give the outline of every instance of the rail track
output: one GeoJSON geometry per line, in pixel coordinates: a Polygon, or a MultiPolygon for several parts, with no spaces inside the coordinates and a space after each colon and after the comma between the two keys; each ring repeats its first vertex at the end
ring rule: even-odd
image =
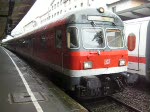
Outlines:
{"type": "Polygon", "coordinates": [[[100,99],[90,100],[85,101],[81,103],[86,109],[88,109],[89,112],[142,112],[142,111],[132,106],[117,99],[111,96],[108,96],[108,97],[100,99]]]}
{"type": "Polygon", "coordinates": [[[108,97],[113,100],[119,104],[120,105],[122,105],[126,107],[135,112],[142,112],[142,111],[124,102],[122,102],[122,101],[115,98],[111,96],[108,97]]]}

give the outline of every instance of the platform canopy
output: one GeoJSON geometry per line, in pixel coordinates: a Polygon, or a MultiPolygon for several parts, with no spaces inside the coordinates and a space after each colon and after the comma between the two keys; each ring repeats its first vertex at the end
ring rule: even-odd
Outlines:
{"type": "Polygon", "coordinates": [[[0,40],[4,39],[7,36],[5,35],[9,35],[11,32],[17,25],[26,14],[34,3],[35,3],[36,0],[0,0],[0,40]]]}
{"type": "Polygon", "coordinates": [[[127,20],[139,18],[146,17],[150,16],[150,3],[146,3],[148,4],[144,4],[140,6],[132,8],[117,12],[115,13],[118,15],[123,19],[121,20],[127,20]]]}

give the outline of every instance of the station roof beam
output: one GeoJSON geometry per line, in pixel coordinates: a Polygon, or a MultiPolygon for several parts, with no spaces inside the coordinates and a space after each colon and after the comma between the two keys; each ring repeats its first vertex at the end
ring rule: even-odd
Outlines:
{"type": "Polygon", "coordinates": [[[118,14],[122,19],[123,20],[136,19],[137,18],[146,17],[150,16],[150,3],[146,3],[148,4],[145,4],[132,8],[121,11],[116,12],[116,14],[118,14]]]}
{"type": "Polygon", "coordinates": [[[0,30],[0,40],[4,39],[6,35],[10,34],[12,30],[13,30],[26,14],[34,3],[35,3],[36,0],[0,0],[0,27],[1,25],[0,30]]]}

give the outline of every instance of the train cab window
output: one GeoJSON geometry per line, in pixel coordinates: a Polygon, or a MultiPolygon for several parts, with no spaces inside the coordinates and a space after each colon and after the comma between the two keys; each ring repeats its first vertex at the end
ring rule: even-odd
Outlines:
{"type": "Polygon", "coordinates": [[[116,29],[108,29],[106,32],[106,34],[108,42],[108,46],[112,48],[118,48],[123,47],[123,40],[122,36],[123,38],[122,33],[120,30],[116,29]]]}
{"type": "Polygon", "coordinates": [[[79,41],[77,35],[77,28],[73,27],[69,27],[67,30],[67,47],[70,48],[78,48],[79,46],[79,41]]]}
{"type": "Polygon", "coordinates": [[[103,31],[101,28],[84,28],[82,31],[83,44],[84,48],[91,49],[100,49],[105,47],[105,41],[103,31]]]}
{"type": "Polygon", "coordinates": [[[62,31],[61,30],[57,30],[56,33],[55,42],[56,48],[62,48],[62,31]]]}
{"type": "Polygon", "coordinates": [[[135,48],[136,42],[136,38],[135,34],[131,33],[128,35],[128,39],[127,43],[128,49],[129,51],[133,51],[135,48]]]}

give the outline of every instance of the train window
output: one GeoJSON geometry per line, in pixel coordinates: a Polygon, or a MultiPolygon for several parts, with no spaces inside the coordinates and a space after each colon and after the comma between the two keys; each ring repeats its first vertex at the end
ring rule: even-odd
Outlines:
{"type": "Polygon", "coordinates": [[[73,27],[69,27],[67,30],[67,47],[70,48],[78,48],[79,47],[79,43],[77,35],[77,28],[73,27]]]}
{"type": "Polygon", "coordinates": [[[57,2],[57,7],[59,7],[59,2],[57,2]]]}
{"type": "Polygon", "coordinates": [[[26,41],[24,40],[22,40],[22,47],[26,47],[26,41]]]}
{"type": "Polygon", "coordinates": [[[29,48],[32,47],[32,39],[30,37],[28,40],[28,46],[29,48]]]}
{"type": "Polygon", "coordinates": [[[135,34],[131,33],[128,35],[128,39],[127,43],[128,49],[129,51],[133,51],[135,48],[136,42],[136,38],[135,34]]]}
{"type": "Polygon", "coordinates": [[[56,48],[62,48],[62,31],[61,30],[57,30],[56,33],[55,42],[56,48]]]}
{"type": "Polygon", "coordinates": [[[62,5],[62,0],[60,1],[60,5],[62,5]]]}
{"type": "Polygon", "coordinates": [[[45,35],[43,35],[40,40],[41,42],[41,48],[46,48],[47,44],[45,35]]]}
{"type": "Polygon", "coordinates": [[[62,10],[61,9],[60,14],[62,14],[62,10]]]}
{"type": "Polygon", "coordinates": [[[103,48],[105,47],[105,43],[103,31],[101,28],[84,28],[82,31],[83,44],[84,48],[92,49],[96,49],[103,48]]]}
{"type": "Polygon", "coordinates": [[[114,48],[124,47],[123,46],[123,40],[121,31],[117,29],[108,29],[106,32],[106,34],[108,42],[108,46],[114,48]]]}

